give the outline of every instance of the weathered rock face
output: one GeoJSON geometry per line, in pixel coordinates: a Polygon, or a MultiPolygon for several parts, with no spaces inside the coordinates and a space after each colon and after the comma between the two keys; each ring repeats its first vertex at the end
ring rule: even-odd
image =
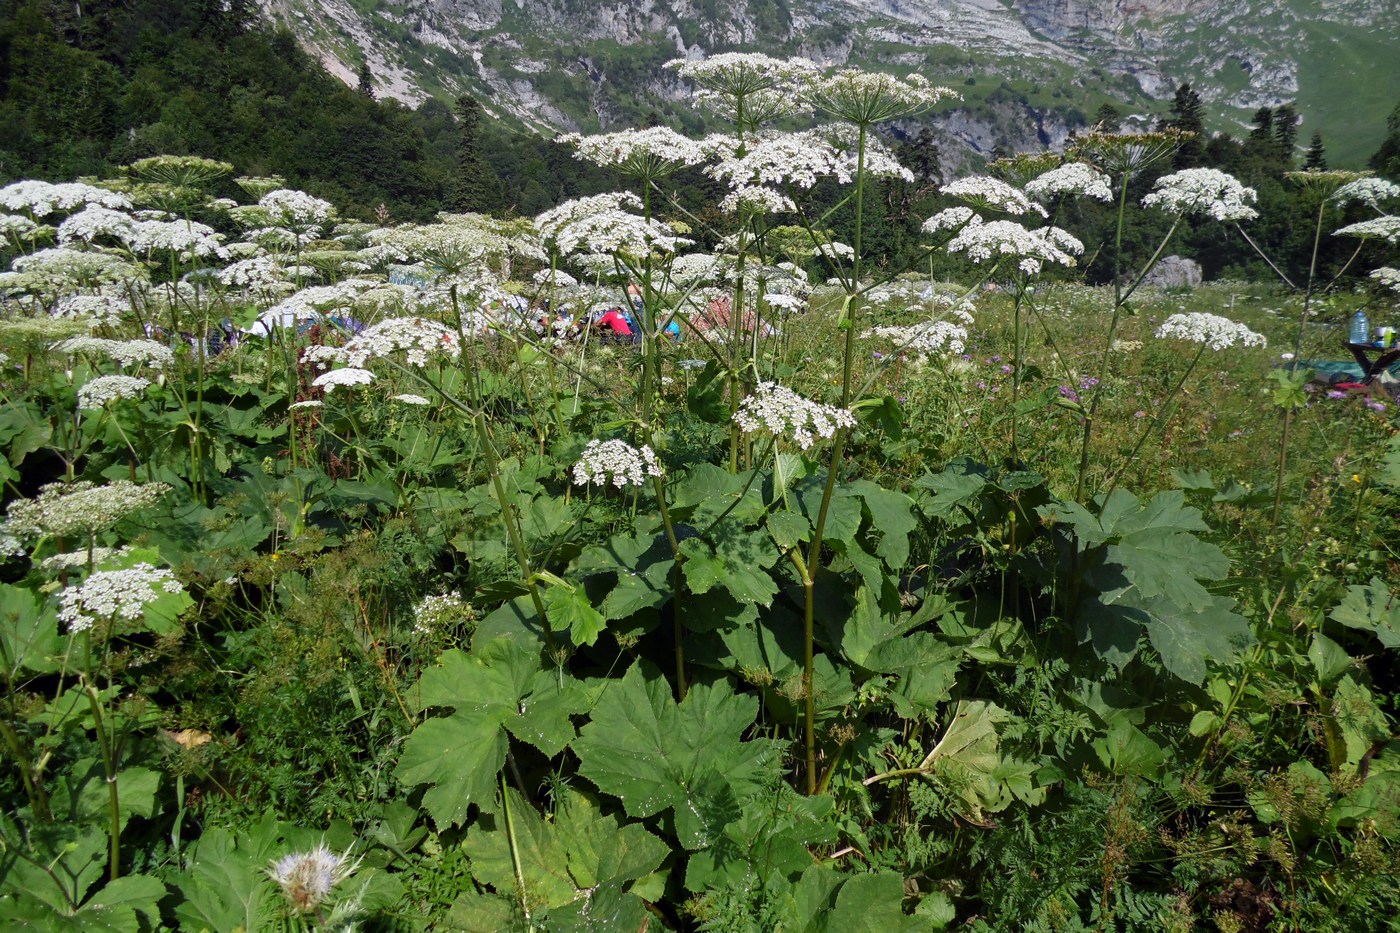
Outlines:
{"type": "Polygon", "coordinates": [[[1166,288],[1181,287],[1198,287],[1203,281],[1202,269],[1199,264],[1191,259],[1173,255],[1162,258],[1143,281],[1146,285],[1166,288]]]}
{"type": "MultiPolygon", "coordinates": [[[[542,130],[602,126],[624,117],[623,99],[663,104],[679,102],[681,88],[657,73],[658,56],[699,56],[712,51],[746,48],[778,55],[801,54],[821,64],[920,70],[939,82],[980,75],[1033,84],[1047,74],[1069,75],[1062,105],[1005,98],[988,101],[944,131],[947,142],[971,155],[1002,146],[1053,142],[1073,127],[1069,100],[1098,86],[1123,101],[1123,78],[1130,78],[1144,96],[1167,100],[1181,81],[1190,81],[1206,101],[1250,110],[1302,97],[1309,53],[1318,61],[1329,56],[1339,28],[1379,49],[1400,41],[1400,17],[1393,16],[1395,0],[986,0],[376,0],[259,0],[266,16],[287,26],[344,81],[354,84],[361,61],[369,63],[379,94],[416,104],[430,94],[478,93],[488,109],[542,130]]],[[[1400,58],[1377,54],[1376,80],[1400,87],[1400,58]]]]}

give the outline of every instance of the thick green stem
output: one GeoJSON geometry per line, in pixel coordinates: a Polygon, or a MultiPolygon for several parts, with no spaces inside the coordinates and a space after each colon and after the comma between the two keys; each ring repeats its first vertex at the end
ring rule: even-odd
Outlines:
{"type": "Polygon", "coordinates": [[[862,123],[859,130],[857,157],[855,208],[856,215],[853,242],[853,251],[851,287],[845,309],[846,315],[843,325],[847,328],[844,354],[841,405],[848,408],[851,401],[851,386],[856,330],[857,305],[855,297],[860,286],[863,215],[863,198],[865,183],[864,166],[868,127],[862,123]]]}
{"type": "Polygon", "coordinates": [[[109,818],[109,880],[114,881],[120,877],[120,813],[117,777],[117,764],[111,738],[108,734],[100,701],[95,689],[88,683],[84,691],[92,713],[102,759],[108,792],[109,818]]]}
{"type": "Polygon", "coordinates": [[[683,565],[684,557],[680,549],[665,497],[664,484],[661,477],[653,476],[653,483],[667,539],[673,555],[672,580],[673,594],[672,598],[676,673],[678,702],[684,700],[688,689],[684,654],[683,593],[683,565]]]}

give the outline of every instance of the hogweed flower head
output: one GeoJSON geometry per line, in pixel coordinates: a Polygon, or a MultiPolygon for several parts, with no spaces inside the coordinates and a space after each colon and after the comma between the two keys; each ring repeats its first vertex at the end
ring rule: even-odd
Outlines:
{"type": "Polygon", "coordinates": [[[55,213],[67,213],[83,205],[93,204],[116,210],[130,210],[133,204],[126,196],[103,188],[76,182],[56,184],[38,180],[26,180],[13,183],[0,190],[0,207],[10,211],[26,211],[36,218],[46,217],[55,213]]]}
{"type": "Polygon", "coordinates": [[[942,353],[961,354],[964,350],[968,333],[965,326],[946,321],[930,321],[910,326],[884,325],[875,327],[861,335],[865,338],[881,338],[894,343],[897,352],[925,357],[933,356],[942,353]]]}
{"type": "Polygon", "coordinates": [[[1267,345],[1266,338],[1242,324],[1217,315],[1201,312],[1172,314],[1156,331],[1157,339],[1175,339],[1202,344],[1216,351],[1228,349],[1237,345],[1263,347],[1267,345]]]}
{"type": "Polygon", "coordinates": [[[805,189],[811,188],[820,178],[831,177],[842,184],[851,182],[854,163],[848,159],[821,133],[810,131],[801,133],[781,133],[760,138],[748,146],[744,155],[724,160],[705,169],[705,173],[738,189],[759,185],[790,185],[805,189]]]}
{"type": "Polygon", "coordinates": [[[324,372],[313,381],[313,386],[323,389],[327,395],[332,394],[335,388],[342,386],[351,388],[372,383],[375,377],[373,372],[360,368],[350,367],[324,372]]]}
{"type": "Polygon", "coordinates": [[[1363,175],[1338,188],[1331,196],[1331,200],[1340,207],[1356,201],[1376,210],[1380,211],[1384,202],[1400,199],[1400,184],[1381,178],[1363,175]]]}
{"type": "Polygon", "coordinates": [[[1044,207],[1030,200],[1024,192],[1014,186],[990,176],[970,176],[943,186],[940,190],[943,194],[960,199],[975,207],[1016,215],[1037,213],[1042,217],[1047,217],[1044,207]]]}
{"type": "Polygon", "coordinates": [[[1027,182],[1024,187],[1026,194],[1039,200],[1046,200],[1066,196],[1084,196],[1107,202],[1113,201],[1110,179],[1083,162],[1071,162],[1050,170],[1027,182]]]}
{"type": "Polygon", "coordinates": [[[134,621],[141,618],[147,605],[164,593],[176,594],[184,591],[183,587],[170,570],[141,562],[126,570],[96,571],[78,586],[66,588],[60,595],[59,619],[69,624],[69,631],[75,633],[91,629],[96,622],[121,620],[134,621]]]}
{"type": "Polygon", "coordinates": [[[77,404],[80,409],[99,409],[116,400],[127,398],[138,398],[151,383],[145,378],[121,375],[104,375],[90,380],[77,390],[77,404]]]}
{"type": "Polygon", "coordinates": [[[1037,274],[1045,261],[1071,267],[1076,263],[1074,256],[1083,252],[1082,243],[1058,227],[1043,228],[1032,231],[1015,222],[998,220],[964,227],[948,244],[949,253],[965,252],[969,259],[976,263],[1005,256],[1018,257],[1017,269],[1028,275],[1037,274]]]}
{"type": "Polygon", "coordinates": [[[1154,131],[1117,133],[1092,130],[1078,137],[1073,150],[1075,157],[1082,158],[1098,165],[1111,176],[1133,176],[1159,161],[1171,155],[1184,143],[1195,137],[1194,133],[1172,129],[1154,131]]]}
{"type": "Polygon", "coordinates": [[[1332,198],[1338,191],[1352,182],[1366,177],[1365,173],[1342,170],[1330,170],[1309,169],[1301,171],[1284,172],[1283,177],[1291,183],[1300,187],[1315,205],[1319,200],[1332,198]]]}
{"type": "Polygon", "coordinates": [[[174,354],[170,348],[155,341],[145,339],[117,340],[88,336],[76,336],[56,343],[50,348],[54,351],[68,355],[93,354],[109,358],[124,366],[149,366],[158,368],[167,367],[174,363],[174,354]]]}
{"type": "Polygon", "coordinates": [[[573,469],[573,480],[576,485],[603,485],[609,482],[618,488],[644,485],[646,476],[661,477],[665,473],[659,461],[649,445],[644,445],[639,449],[617,439],[603,441],[594,439],[586,445],[573,469]]]}
{"type": "Polygon", "coordinates": [[[420,368],[426,366],[430,357],[458,358],[462,351],[460,337],[456,332],[437,322],[417,317],[403,317],[384,320],[364,330],[345,344],[341,356],[352,367],[361,368],[370,360],[389,356],[398,351],[403,351],[409,364],[420,368]]]}
{"type": "Polygon", "coordinates": [[[1382,286],[1400,294],[1400,269],[1389,267],[1381,267],[1372,271],[1369,276],[1382,286]]]}
{"type": "Polygon", "coordinates": [[[922,231],[931,234],[946,230],[955,231],[969,224],[980,224],[983,220],[969,207],[957,205],[942,210],[927,219],[922,226],[922,231]]]}
{"type": "Polygon", "coordinates": [[[1060,166],[1065,161],[1062,154],[1046,151],[1018,153],[989,161],[986,166],[987,173],[1013,185],[1023,188],[1030,181],[1060,166]]]}
{"type": "Polygon", "coordinates": [[[707,158],[706,148],[699,143],[664,126],[588,136],[566,133],[555,141],[575,148],[575,158],[602,166],[614,168],[626,175],[639,178],[652,178],[668,174],[684,166],[698,165],[707,158]]]}
{"type": "Polygon", "coordinates": [[[725,213],[736,213],[741,211],[755,214],[788,213],[796,212],[796,205],[791,198],[774,189],[761,185],[753,185],[740,187],[730,192],[719,204],[720,210],[725,213]]]}
{"type": "Polygon", "coordinates": [[[136,484],[123,480],[118,480],[100,488],[87,481],[78,481],[71,484],[53,483],[42,486],[37,498],[16,500],[9,505],[6,520],[1,528],[7,533],[18,536],[55,536],[90,535],[107,528],[136,511],[152,505],[172,488],[164,483],[136,484]]]}
{"type": "Polygon", "coordinates": [[[806,88],[805,97],[813,105],[848,123],[863,126],[914,116],[927,110],[942,100],[962,97],[949,88],[933,85],[917,73],[904,78],[884,73],[849,68],[813,80],[806,88]]]}
{"type": "Polygon", "coordinates": [[[309,913],[318,909],[327,899],[335,886],[353,874],[360,864],[360,859],[351,860],[344,854],[336,854],[323,844],[307,852],[294,853],[275,861],[268,870],[269,877],[278,884],[292,910],[298,913],[309,913]]]}
{"type": "Polygon", "coordinates": [[[809,60],[798,58],[783,60],[756,53],[722,53],[699,60],[673,60],[664,66],[697,85],[696,101],[739,125],[740,131],[746,131],[778,117],[793,112],[798,103],[797,90],[818,75],[818,67],[809,60]]]}
{"type": "Polygon", "coordinates": [[[1394,215],[1386,215],[1346,226],[1334,231],[1334,235],[1351,236],[1367,239],[1376,238],[1385,240],[1391,244],[1400,243],[1400,216],[1394,215]]]}
{"type": "Polygon", "coordinates": [[[732,418],[745,434],[766,433],[776,438],[787,438],[796,442],[801,449],[807,450],[820,438],[831,438],[837,429],[855,427],[855,417],[848,409],[814,402],[775,382],[760,382],[752,394],[744,399],[732,418]]]}
{"type": "Polygon", "coordinates": [[[1257,201],[1257,191],[1241,184],[1234,176],[1218,170],[1205,168],[1191,168],[1160,177],[1154,182],[1153,191],[1143,197],[1142,203],[1146,207],[1155,207],[1179,216],[1203,214],[1223,222],[1249,220],[1259,216],[1247,203],[1257,201]]]}
{"type": "Polygon", "coordinates": [[[414,609],[414,632],[421,635],[430,635],[438,633],[451,626],[464,622],[475,621],[475,612],[471,604],[463,599],[459,590],[441,595],[429,595],[422,599],[414,609]]]}

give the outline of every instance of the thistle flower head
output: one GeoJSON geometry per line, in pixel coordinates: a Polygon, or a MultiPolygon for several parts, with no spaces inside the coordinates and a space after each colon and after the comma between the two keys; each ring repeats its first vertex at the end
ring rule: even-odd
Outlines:
{"type": "Polygon", "coordinates": [[[819,438],[831,438],[837,429],[855,427],[855,417],[850,411],[840,407],[814,402],[772,381],[760,383],[751,395],[744,399],[732,418],[745,434],[767,434],[777,439],[791,439],[803,450],[810,448],[819,438]]]}
{"type": "Polygon", "coordinates": [[[1026,194],[1039,200],[1045,201],[1064,196],[1084,196],[1107,202],[1113,201],[1110,179],[1083,162],[1070,162],[1052,169],[1028,181],[1024,187],[1026,194]]]}
{"type": "Polygon", "coordinates": [[[170,570],[140,562],[128,569],[94,572],[80,585],[67,588],[60,594],[60,609],[57,617],[68,624],[70,632],[88,631],[96,622],[121,620],[134,621],[142,617],[146,605],[160,596],[160,591],[173,594],[183,592],[183,587],[170,570]]]}
{"type": "Polygon", "coordinates": [[[1047,216],[1046,210],[1040,205],[1030,200],[1023,191],[1003,181],[987,176],[970,176],[943,186],[940,190],[943,194],[960,199],[974,207],[1016,215],[1036,213],[1043,217],[1047,216]]]}
{"type": "Polygon", "coordinates": [[[1155,207],[1180,216],[1202,214],[1223,222],[1248,220],[1257,217],[1257,212],[1246,204],[1257,200],[1257,191],[1241,184],[1234,176],[1218,170],[1205,168],[1191,168],[1160,177],[1154,182],[1153,191],[1143,197],[1144,207],[1155,207]]]}
{"type": "Polygon", "coordinates": [[[282,891],[291,909],[297,913],[309,913],[318,909],[327,899],[335,886],[353,874],[360,864],[360,859],[352,861],[344,854],[336,854],[323,844],[309,851],[288,855],[274,862],[268,870],[269,875],[282,891]]]}
{"type": "Polygon", "coordinates": [[[603,441],[594,439],[586,445],[573,469],[573,480],[576,485],[603,485],[609,482],[619,488],[630,486],[643,486],[646,476],[659,477],[665,474],[659,461],[649,445],[644,445],[639,449],[617,439],[603,441]]]}
{"type": "Polygon", "coordinates": [[[1157,339],[1175,339],[1202,344],[1216,351],[1227,349],[1236,345],[1264,347],[1268,344],[1266,338],[1242,324],[1217,315],[1201,312],[1172,314],[1156,331],[1157,339]]]}

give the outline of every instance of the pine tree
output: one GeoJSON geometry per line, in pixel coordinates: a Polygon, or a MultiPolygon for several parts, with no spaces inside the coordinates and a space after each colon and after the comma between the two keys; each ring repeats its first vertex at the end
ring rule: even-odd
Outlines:
{"type": "Polygon", "coordinates": [[[1106,132],[1114,132],[1118,130],[1122,117],[1121,111],[1112,104],[1105,102],[1098,108],[1093,119],[1094,124],[1106,132]]]}
{"type": "Polygon", "coordinates": [[[454,209],[460,211],[488,212],[495,207],[500,185],[499,180],[485,160],[482,150],[482,108],[472,95],[464,95],[458,98],[455,113],[458,124],[458,173],[451,200],[454,209]]]}
{"type": "Polygon", "coordinates": [[[1274,110],[1273,121],[1274,140],[1279,160],[1287,167],[1291,167],[1294,161],[1297,136],[1297,127],[1300,120],[1296,108],[1291,104],[1284,104],[1274,110]]]}
{"type": "Polygon", "coordinates": [[[376,100],[373,75],[367,60],[364,60],[359,67],[357,89],[360,94],[371,100],[376,100]]]}
{"type": "Polygon", "coordinates": [[[1400,103],[1387,118],[1387,135],[1380,147],[1371,157],[1368,163],[1371,168],[1388,177],[1400,179],[1400,103]]]}
{"type": "Polygon", "coordinates": [[[1189,83],[1183,83],[1177,88],[1170,111],[1170,118],[1163,122],[1164,127],[1193,135],[1180,146],[1173,159],[1175,169],[1198,167],[1204,164],[1206,148],[1204,117],[1204,108],[1199,94],[1194,91],[1189,83]]]}
{"type": "Polygon", "coordinates": [[[1327,163],[1325,155],[1325,149],[1321,132],[1314,132],[1305,155],[1304,169],[1312,171],[1320,171],[1327,169],[1327,163]]]}

